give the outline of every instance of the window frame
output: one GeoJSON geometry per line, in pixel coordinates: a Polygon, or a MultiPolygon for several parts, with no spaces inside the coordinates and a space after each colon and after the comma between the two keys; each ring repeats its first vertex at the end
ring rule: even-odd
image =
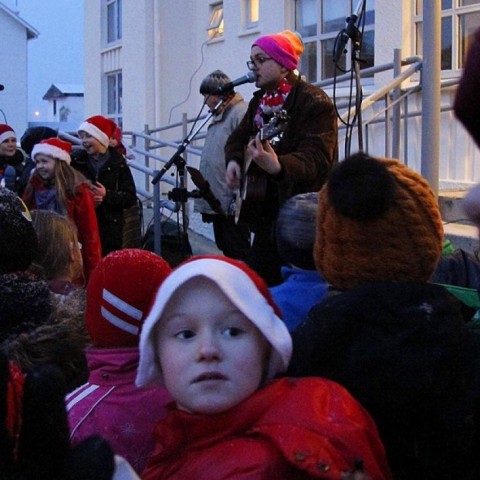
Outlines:
{"type": "Polygon", "coordinates": [[[122,0],[105,0],[105,10],[106,28],[105,32],[106,37],[105,39],[107,45],[117,44],[121,40],[123,35],[122,14],[123,9],[122,0]],[[112,12],[112,17],[111,19],[110,12],[112,12]]]}
{"type": "MultiPolygon", "coordinates": [[[[480,27],[480,23],[475,26],[467,35],[461,37],[461,25],[462,17],[469,14],[475,13],[480,16],[480,0],[477,4],[469,5],[461,5],[462,0],[450,0],[451,5],[445,7],[442,5],[441,12],[442,26],[446,20],[451,19],[451,36],[450,40],[451,50],[451,61],[450,68],[442,68],[441,73],[442,78],[457,77],[461,75],[464,60],[469,44],[469,39],[473,38],[473,33],[480,27]]],[[[421,36],[421,29],[423,25],[423,7],[422,0],[412,0],[413,4],[412,38],[413,48],[416,55],[422,56],[422,46],[418,45],[422,41],[421,36]]],[[[440,35],[443,35],[443,30],[440,35]]]]}
{"type": "MultiPolygon", "coordinates": [[[[332,59],[333,55],[333,47],[335,40],[341,29],[345,27],[347,17],[351,15],[358,2],[357,0],[347,0],[350,5],[350,10],[345,12],[344,22],[340,28],[325,32],[322,31],[323,26],[322,19],[324,8],[324,2],[328,2],[332,0],[315,0],[312,2],[315,12],[315,22],[308,25],[315,29],[315,34],[305,35],[299,27],[298,20],[302,0],[295,0],[294,11],[294,18],[295,28],[302,36],[304,42],[305,50],[301,60],[300,67],[301,73],[306,75],[308,81],[317,82],[333,76],[336,67],[332,65],[331,72],[324,68],[328,59],[332,59]],[[323,54],[325,47],[329,53],[327,55],[323,54]],[[313,76],[311,70],[316,70],[313,76]]],[[[374,65],[375,43],[375,17],[371,23],[365,22],[364,35],[373,35],[372,43],[373,51],[371,58],[374,65]]],[[[346,46],[348,53],[341,57],[341,64],[343,69],[349,72],[352,67],[351,56],[351,41],[349,40],[346,46]]],[[[373,84],[373,78],[362,78],[362,84],[373,84]]],[[[373,16],[375,11],[374,4],[374,0],[366,0],[373,3],[373,7],[368,12],[373,11],[373,16]]],[[[338,69],[335,74],[340,75],[345,73],[338,69]]],[[[362,69],[373,65],[361,65],[362,69]]]]}
{"type": "Polygon", "coordinates": [[[210,4],[210,18],[209,25],[207,29],[209,40],[223,38],[224,26],[224,8],[223,1],[219,1],[210,4]]]}
{"type": "Polygon", "coordinates": [[[254,29],[258,28],[259,24],[260,8],[260,0],[244,0],[244,13],[245,11],[244,20],[244,28],[247,30],[254,29]]]}
{"type": "Polygon", "coordinates": [[[106,84],[105,92],[106,116],[116,122],[118,126],[122,127],[123,121],[123,77],[121,69],[116,71],[110,72],[105,74],[105,86],[106,84]],[[112,86],[111,79],[113,79],[113,92],[112,90],[112,86]]]}

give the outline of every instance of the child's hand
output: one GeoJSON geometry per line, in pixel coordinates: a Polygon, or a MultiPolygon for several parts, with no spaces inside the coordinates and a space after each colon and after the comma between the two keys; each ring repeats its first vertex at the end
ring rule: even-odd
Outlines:
{"type": "Polygon", "coordinates": [[[96,182],[90,186],[90,191],[92,192],[94,200],[95,206],[96,206],[100,205],[103,201],[106,195],[106,189],[100,182],[96,182]]]}

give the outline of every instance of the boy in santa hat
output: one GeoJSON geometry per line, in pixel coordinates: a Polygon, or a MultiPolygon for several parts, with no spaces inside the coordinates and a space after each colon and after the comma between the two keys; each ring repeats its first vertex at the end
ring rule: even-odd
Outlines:
{"type": "Polygon", "coordinates": [[[273,379],[287,369],[291,354],[291,338],[264,281],[242,262],[225,257],[205,256],[186,261],[170,274],[160,287],[142,330],[140,342],[140,362],[137,375],[137,385],[164,384],[175,400],[165,420],[159,422],[155,429],[156,447],[142,476],[143,480],[189,478],[198,480],[254,478],[258,480],[310,478],[339,479],[361,472],[375,480],[390,478],[383,448],[374,424],[367,413],[340,385],[321,379],[273,379]]]}
{"type": "Polygon", "coordinates": [[[79,150],[73,153],[72,166],[78,170],[92,182],[91,189],[94,199],[102,246],[102,252],[104,256],[113,251],[121,249],[123,245],[123,233],[125,221],[125,212],[136,203],[136,189],[133,177],[124,157],[114,148],[109,146],[111,139],[114,135],[117,126],[113,120],[99,115],[86,119],[78,128],[78,134],[81,139],[84,150],[79,150]]]}

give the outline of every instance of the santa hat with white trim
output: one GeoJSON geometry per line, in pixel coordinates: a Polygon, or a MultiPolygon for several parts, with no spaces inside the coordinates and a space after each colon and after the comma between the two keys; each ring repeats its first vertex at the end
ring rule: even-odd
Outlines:
{"type": "Polygon", "coordinates": [[[149,251],[138,249],[124,249],[110,253],[104,257],[91,274],[87,287],[85,320],[87,329],[95,347],[134,347],[138,345],[140,332],[150,306],[160,285],[171,271],[169,264],[161,257],[149,251]]]}
{"type": "Polygon", "coordinates": [[[12,127],[6,124],[0,124],[0,143],[2,143],[6,140],[10,138],[16,138],[16,134],[12,127]]]}
{"type": "Polygon", "coordinates": [[[136,386],[144,386],[164,382],[157,358],[155,339],[155,328],[162,318],[162,314],[168,302],[176,290],[192,278],[201,277],[213,281],[223,293],[260,331],[272,347],[270,355],[267,373],[268,380],[287,370],[292,352],[292,340],[278,307],[273,301],[266,283],[252,270],[244,263],[227,257],[217,256],[197,256],[185,261],[176,268],[162,284],[153,303],[150,311],[144,323],[140,339],[140,363],[137,371],[136,386]]]}
{"type": "Polygon", "coordinates": [[[103,146],[108,147],[110,140],[114,134],[117,127],[116,123],[110,119],[100,115],[96,115],[89,118],[81,124],[78,128],[78,132],[84,131],[99,141],[103,146]]]}
{"type": "Polygon", "coordinates": [[[71,157],[72,145],[68,142],[58,138],[50,138],[41,141],[34,146],[32,150],[31,158],[35,159],[36,155],[41,154],[52,157],[57,160],[63,161],[70,165],[71,161],[71,157]]]}

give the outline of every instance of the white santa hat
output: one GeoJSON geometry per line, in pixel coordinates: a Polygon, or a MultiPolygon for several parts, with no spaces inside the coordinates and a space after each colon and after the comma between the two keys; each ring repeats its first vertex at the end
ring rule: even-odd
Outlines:
{"type": "Polygon", "coordinates": [[[163,383],[163,377],[157,360],[156,345],[154,334],[156,325],[160,322],[164,310],[169,300],[178,288],[192,278],[201,277],[213,281],[230,301],[260,330],[272,347],[268,363],[267,378],[270,379],[283,372],[287,369],[292,353],[292,340],[287,328],[281,318],[281,312],[273,300],[266,284],[259,276],[244,263],[227,257],[205,256],[198,256],[186,261],[176,268],[165,280],[160,287],[142,329],[140,340],[140,361],[137,373],[136,382],[137,386],[145,386],[157,383],[163,383]]]}
{"type": "Polygon", "coordinates": [[[78,129],[78,132],[82,131],[87,133],[99,141],[103,146],[108,147],[110,140],[114,134],[117,127],[116,123],[110,119],[100,115],[97,115],[89,118],[80,125],[78,129]]]}
{"type": "Polygon", "coordinates": [[[2,143],[6,140],[10,138],[16,138],[16,134],[12,127],[6,124],[0,124],[0,143],[2,143]]]}
{"type": "Polygon", "coordinates": [[[63,161],[70,165],[71,161],[70,155],[72,150],[72,146],[69,142],[62,140],[58,138],[49,138],[42,141],[36,144],[33,148],[31,157],[35,160],[36,155],[41,154],[52,157],[54,159],[63,161]]]}

